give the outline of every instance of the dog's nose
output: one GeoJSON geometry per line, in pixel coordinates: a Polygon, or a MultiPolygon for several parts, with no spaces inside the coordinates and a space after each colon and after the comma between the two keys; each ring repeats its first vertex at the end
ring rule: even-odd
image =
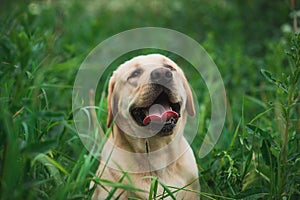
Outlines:
{"type": "Polygon", "coordinates": [[[170,69],[162,67],[160,68],[158,68],[152,71],[150,75],[151,79],[151,81],[152,81],[159,84],[164,84],[169,82],[173,79],[173,75],[170,69]]]}

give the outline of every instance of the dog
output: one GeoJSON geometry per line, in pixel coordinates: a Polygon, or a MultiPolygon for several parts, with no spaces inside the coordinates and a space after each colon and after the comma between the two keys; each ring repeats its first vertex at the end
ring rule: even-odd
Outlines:
{"type": "MultiPolygon", "coordinates": [[[[177,64],[167,57],[160,54],[150,54],[135,57],[119,66],[113,73],[109,81],[107,101],[108,103],[108,113],[107,126],[112,127],[112,131],[102,150],[102,155],[100,164],[96,174],[102,179],[121,184],[133,186],[132,188],[121,187],[115,190],[109,185],[101,184],[97,185],[93,194],[92,199],[105,199],[107,195],[112,194],[113,198],[124,199],[132,198],[137,199],[148,199],[150,186],[155,177],[158,181],[156,196],[159,198],[170,195],[165,199],[169,199],[171,195],[164,191],[163,184],[169,187],[170,191],[174,192],[173,195],[176,199],[200,199],[199,195],[200,187],[198,175],[198,169],[194,155],[187,141],[183,136],[184,130],[188,115],[193,117],[195,114],[195,108],[192,93],[186,78],[182,70],[177,64]],[[183,188],[182,190],[176,191],[176,188],[183,188]]],[[[91,187],[95,185],[92,181],[91,187]]]]}

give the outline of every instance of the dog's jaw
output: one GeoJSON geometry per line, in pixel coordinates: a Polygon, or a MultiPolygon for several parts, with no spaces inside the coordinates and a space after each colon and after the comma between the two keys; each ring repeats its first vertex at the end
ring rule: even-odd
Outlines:
{"type": "Polygon", "coordinates": [[[144,91],[140,97],[137,97],[137,100],[130,106],[129,111],[133,120],[138,126],[143,127],[148,130],[156,131],[159,136],[167,136],[172,134],[175,127],[180,116],[180,110],[181,104],[175,94],[169,89],[157,84],[146,84],[142,89],[144,91]]]}

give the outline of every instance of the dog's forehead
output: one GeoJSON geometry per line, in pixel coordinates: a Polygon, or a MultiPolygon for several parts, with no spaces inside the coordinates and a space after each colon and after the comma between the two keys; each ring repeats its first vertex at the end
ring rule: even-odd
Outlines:
{"type": "Polygon", "coordinates": [[[160,54],[152,54],[148,55],[143,55],[135,57],[130,60],[127,61],[118,67],[117,71],[124,72],[128,71],[128,69],[130,69],[144,66],[147,67],[159,66],[168,65],[172,66],[174,68],[178,68],[178,67],[175,62],[165,56],[164,56],[160,54]]]}

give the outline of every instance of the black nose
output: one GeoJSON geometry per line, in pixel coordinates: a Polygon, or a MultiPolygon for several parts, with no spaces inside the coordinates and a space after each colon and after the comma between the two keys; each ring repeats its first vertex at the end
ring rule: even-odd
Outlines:
{"type": "Polygon", "coordinates": [[[158,68],[152,71],[150,75],[151,81],[152,81],[159,84],[164,84],[169,82],[173,79],[173,75],[170,69],[162,67],[160,68],[158,68]]]}

